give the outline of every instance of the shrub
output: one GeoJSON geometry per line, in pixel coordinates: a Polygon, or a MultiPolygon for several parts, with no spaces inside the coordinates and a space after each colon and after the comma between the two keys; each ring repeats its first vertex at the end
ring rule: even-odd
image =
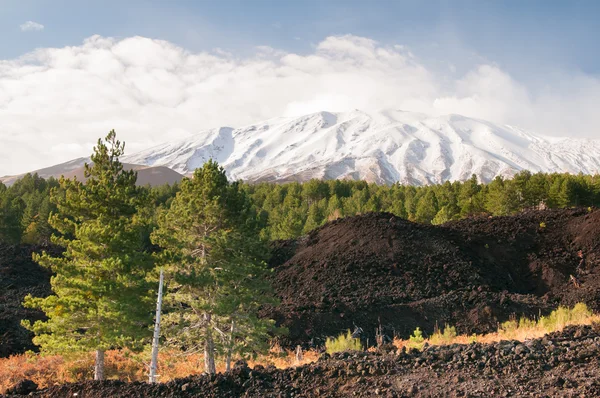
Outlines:
{"type": "Polygon", "coordinates": [[[443,331],[437,330],[434,333],[429,339],[429,343],[433,345],[451,344],[451,343],[457,335],[455,327],[446,324],[443,331]]]}
{"type": "Polygon", "coordinates": [[[394,339],[394,345],[399,349],[404,347],[422,349],[426,342],[432,345],[467,344],[476,343],[492,343],[504,340],[515,340],[524,341],[529,339],[541,337],[547,333],[558,331],[569,325],[587,325],[596,323],[600,324],[600,316],[596,315],[583,303],[578,303],[573,308],[559,307],[547,316],[543,316],[536,320],[523,317],[519,319],[513,314],[508,321],[498,325],[498,331],[482,335],[464,335],[456,336],[456,328],[445,325],[443,332],[436,329],[430,339],[424,339],[421,331],[418,327],[408,340],[394,339]]]}
{"type": "Polygon", "coordinates": [[[539,325],[546,331],[550,332],[562,329],[569,324],[580,324],[584,322],[593,315],[584,303],[578,303],[571,309],[561,306],[556,310],[547,316],[542,316],[539,321],[539,325]]]}
{"type": "Polygon", "coordinates": [[[410,348],[413,348],[420,349],[423,347],[425,340],[419,327],[417,327],[413,333],[414,334],[409,337],[409,343],[406,345],[410,348]]]}
{"type": "Polygon", "coordinates": [[[353,337],[349,329],[346,334],[342,334],[335,338],[327,338],[325,346],[326,346],[326,353],[332,354],[337,352],[350,351],[357,351],[362,350],[362,346],[360,340],[353,337]]]}

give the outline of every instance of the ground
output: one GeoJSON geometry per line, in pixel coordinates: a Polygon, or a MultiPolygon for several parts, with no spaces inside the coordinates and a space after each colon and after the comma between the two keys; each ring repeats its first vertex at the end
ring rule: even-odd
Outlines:
{"type": "Polygon", "coordinates": [[[197,376],[179,379],[164,384],[128,383],[118,381],[86,382],[52,387],[29,395],[52,398],[76,396],[80,398],[121,397],[272,397],[540,397],[600,397],[600,328],[588,326],[566,328],[561,332],[526,342],[508,341],[485,345],[480,344],[441,346],[431,346],[422,351],[376,352],[347,352],[331,356],[324,354],[316,363],[284,370],[256,367],[252,369],[238,365],[230,374],[197,376]]]}

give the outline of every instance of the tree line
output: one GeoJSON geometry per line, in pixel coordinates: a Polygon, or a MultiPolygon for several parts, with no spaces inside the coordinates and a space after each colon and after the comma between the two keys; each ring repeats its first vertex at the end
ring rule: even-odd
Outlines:
{"type": "MultiPolygon", "coordinates": [[[[533,173],[523,170],[510,179],[498,177],[488,184],[479,183],[475,175],[465,182],[448,182],[441,184],[419,187],[396,184],[388,186],[368,183],[364,181],[312,180],[302,183],[295,182],[282,184],[266,183],[252,184],[237,182],[237,186],[250,198],[261,238],[268,240],[296,238],[334,219],[369,212],[388,212],[412,221],[423,223],[439,224],[479,214],[506,215],[542,205],[548,208],[563,208],[575,206],[600,206],[600,175],[574,175],[566,173],[533,173]]],[[[12,243],[48,243],[53,229],[48,223],[48,215],[56,209],[49,199],[51,189],[59,187],[58,181],[52,178],[45,180],[36,175],[29,174],[8,188],[0,184],[0,241],[12,243]]],[[[169,208],[182,184],[153,187],[142,187],[138,190],[148,197],[149,212],[155,219],[159,209],[169,208]]],[[[147,229],[148,243],[150,233],[157,223],[154,218],[147,229]]]]}

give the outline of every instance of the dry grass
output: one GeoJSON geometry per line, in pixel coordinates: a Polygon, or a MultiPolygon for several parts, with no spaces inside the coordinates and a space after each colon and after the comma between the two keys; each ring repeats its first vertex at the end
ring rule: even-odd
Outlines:
{"type": "MultiPolygon", "coordinates": [[[[69,358],[57,355],[42,355],[29,353],[0,359],[0,394],[23,379],[30,379],[37,383],[41,388],[52,385],[93,379],[94,355],[91,353],[69,358]]],[[[126,350],[112,350],[106,352],[106,366],[105,373],[107,378],[129,381],[146,381],[148,377],[148,353],[137,354],[126,350]]],[[[202,373],[204,369],[204,359],[201,353],[189,354],[173,350],[159,352],[159,381],[164,382],[174,379],[202,373]]],[[[267,366],[272,365],[278,368],[287,368],[302,365],[316,361],[320,355],[315,351],[303,351],[302,360],[297,361],[295,352],[291,350],[283,350],[279,345],[273,345],[268,353],[248,362],[250,367],[257,365],[267,366]]],[[[224,362],[217,365],[217,371],[224,372],[225,368],[224,362]]]]}
{"type": "Polygon", "coordinates": [[[487,344],[498,342],[502,340],[514,340],[523,341],[543,337],[545,334],[562,330],[565,326],[574,325],[589,325],[596,322],[600,322],[600,316],[592,313],[585,304],[579,303],[572,308],[560,307],[549,315],[540,317],[534,320],[526,318],[522,318],[518,320],[514,318],[500,325],[497,332],[481,335],[456,335],[455,329],[447,325],[443,330],[438,330],[431,336],[425,339],[417,345],[411,340],[394,339],[394,345],[400,349],[404,347],[408,348],[421,348],[426,342],[430,345],[469,344],[475,342],[487,344]]]}
{"type": "MultiPolygon", "coordinates": [[[[512,319],[500,325],[497,332],[484,335],[456,335],[454,328],[447,325],[443,330],[438,330],[431,336],[421,339],[419,331],[412,335],[412,339],[404,340],[394,339],[395,347],[420,348],[425,344],[434,345],[482,343],[493,343],[502,340],[526,340],[541,337],[547,333],[561,330],[567,325],[587,325],[600,321],[600,316],[592,314],[584,304],[577,304],[573,309],[561,307],[548,316],[533,320],[523,318],[519,320],[512,319]]],[[[94,354],[90,353],[74,357],[64,357],[55,355],[23,354],[0,359],[0,393],[23,379],[31,379],[43,388],[51,385],[84,380],[93,378],[94,354]]],[[[149,352],[137,354],[124,350],[115,350],[106,352],[106,377],[130,381],[147,381],[149,352]]],[[[159,353],[159,381],[164,382],[177,378],[203,373],[203,355],[198,353],[191,354],[172,350],[165,350],[159,353]]],[[[297,361],[295,351],[283,349],[275,343],[268,353],[248,362],[250,368],[256,365],[273,366],[282,369],[302,365],[316,361],[320,354],[314,350],[303,352],[301,360],[297,361]]],[[[224,363],[219,363],[216,370],[222,373],[225,369],[224,363]]]]}

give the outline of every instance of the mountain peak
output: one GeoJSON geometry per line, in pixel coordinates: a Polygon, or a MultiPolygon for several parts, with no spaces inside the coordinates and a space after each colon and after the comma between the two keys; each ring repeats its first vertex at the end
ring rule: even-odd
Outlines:
{"type": "Polygon", "coordinates": [[[277,118],[239,128],[221,128],[206,130],[180,141],[165,144],[125,157],[125,162],[168,167],[187,175],[210,158],[224,166],[230,177],[253,181],[277,181],[306,180],[311,178],[342,179],[360,179],[387,184],[397,182],[419,185],[466,179],[475,174],[483,181],[489,181],[499,175],[508,177],[523,169],[548,172],[597,173],[600,168],[600,157],[591,155],[600,153],[600,140],[560,139],[539,136],[511,126],[501,125],[460,115],[431,116],[419,113],[391,109],[368,113],[359,109],[348,112],[334,112],[322,111],[296,117],[277,118]]]}

